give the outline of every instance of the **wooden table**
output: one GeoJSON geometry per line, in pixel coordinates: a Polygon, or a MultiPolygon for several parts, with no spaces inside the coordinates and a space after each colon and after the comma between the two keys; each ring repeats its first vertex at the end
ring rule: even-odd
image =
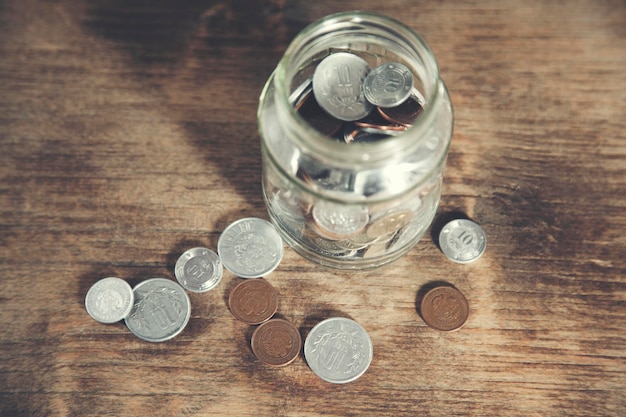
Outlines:
{"type": "Polygon", "coordinates": [[[0,2],[0,414],[4,416],[418,416],[625,416],[626,410],[626,3],[617,1],[532,2],[320,1],[240,1],[4,0],[0,2]],[[287,248],[280,267],[267,278],[280,292],[279,316],[295,323],[304,335],[318,321],[331,316],[349,316],[364,326],[374,343],[374,358],[368,371],[355,382],[339,386],[323,382],[309,369],[302,354],[287,368],[269,368],[255,359],[248,342],[253,328],[235,320],[225,305],[229,292],[239,279],[227,272],[216,290],[191,295],[192,317],[185,331],[165,343],[147,343],[133,336],[123,324],[103,325],[91,319],[84,309],[85,292],[101,277],[116,276],[135,284],[155,275],[172,279],[174,265],[181,252],[196,245],[215,249],[219,235],[229,222],[247,216],[267,218],[260,187],[261,161],[255,109],[262,86],[294,35],[305,25],[329,13],[356,8],[379,12],[404,21],[427,40],[436,56],[455,107],[455,127],[437,221],[453,213],[465,214],[482,225],[488,236],[487,253],[474,264],[460,265],[448,261],[428,235],[407,255],[389,266],[366,272],[342,272],[314,266],[287,248]],[[436,282],[448,282],[461,290],[470,302],[471,316],[460,332],[443,333],[427,328],[415,306],[423,290],[436,282]]]}

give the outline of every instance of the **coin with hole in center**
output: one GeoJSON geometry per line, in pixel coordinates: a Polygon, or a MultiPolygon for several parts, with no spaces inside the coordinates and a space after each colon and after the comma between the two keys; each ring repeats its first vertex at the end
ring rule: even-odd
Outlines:
{"type": "Polygon", "coordinates": [[[234,317],[248,324],[253,325],[259,324],[268,320],[274,315],[278,307],[278,296],[277,292],[273,286],[263,278],[245,280],[237,285],[230,293],[228,302],[230,310],[234,317]]]}
{"type": "Polygon", "coordinates": [[[420,304],[420,313],[425,323],[431,328],[442,331],[452,331],[460,329],[468,319],[469,313],[469,305],[467,300],[463,294],[456,288],[448,286],[440,286],[432,289],[425,294],[420,304]]]}
{"type": "Polygon", "coordinates": [[[297,328],[291,323],[283,319],[272,319],[260,325],[254,332],[252,336],[251,345],[254,354],[260,361],[268,365],[275,366],[284,366],[294,361],[301,351],[302,345],[302,341],[301,336],[297,328]]]}

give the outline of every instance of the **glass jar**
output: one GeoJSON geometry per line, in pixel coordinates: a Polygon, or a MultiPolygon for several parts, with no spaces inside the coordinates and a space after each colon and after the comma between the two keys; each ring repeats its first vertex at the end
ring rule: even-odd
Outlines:
{"type": "MultiPolygon", "coordinates": [[[[442,175],[453,130],[453,114],[449,95],[440,77],[434,56],[426,42],[404,24],[384,16],[362,12],[345,12],[328,16],[310,25],[296,36],[267,82],[260,99],[258,117],[263,159],[263,193],[269,216],[283,238],[297,253],[318,264],[341,269],[363,269],[377,267],[399,258],[413,247],[430,226],[440,199],[442,175]],[[376,106],[362,96],[368,74],[385,63],[410,71],[411,92],[401,105],[376,106]],[[361,116],[347,114],[359,106],[363,107],[361,116]],[[392,110],[400,111],[400,116],[387,117],[392,110]],[[342,107],[339,114],[333,111],[333,104],[342,107]],[[329,68],[315,70],[322,65],[329,68]]],[[[378,85],[393,91],[399,81],[396,76],[386,77],[378,85]]]]}

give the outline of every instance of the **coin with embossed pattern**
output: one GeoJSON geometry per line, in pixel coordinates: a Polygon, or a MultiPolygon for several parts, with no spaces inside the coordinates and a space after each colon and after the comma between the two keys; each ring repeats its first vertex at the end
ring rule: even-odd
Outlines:
{"type": "Polygon", "coordinates": [[[302,347],[302,340],[298,329],[291,323],[283,319],[272,319],[263,323],[254,331],[251,341],[251,345],[253,352],[258,359],[264,363],[273,366],[283,366],[293,362],[300,352],[302,347]]]}
{"type": "Polygon", "coordinates": [[[430,327],[442,331],[452,331],[457,330],[463,326],[467,320],[469,315],[469,305],[467,300],[463,294],[456,288],[447,286],[440,286],[432,289],[426,293],[421,302],[420,307],[420,312],[424,322],[430,327]]]}
{"type": "Polygon", "coordinates": [[[265,220],[251,217],[238,220],[227,226],[218,239],[218,253],[225,268],[232,273],[242,278],[257,278],[269,274],[278,266],[283,256],[283,243],[282,239],[272,224],[265,220]]]}
{"type": "Polygon", "coordinates": [[[164,278],[151,278],[138,284],[133,288],[134,298],[134,305],[129,315],[125,318],[125,322],[130,331],[138,337],[149,342],[161,342],[171,339],[180,333],[186,327],[191,315],[191,307],[189,298],[183,287],[174,281],[164,278]]]}
{"type": "Polygon", "coordinates": [[[486,246],[486,236],[483,230],[478,224],[466,219],[456,219],[447,223],[442,229],[439,235],[439,243],[442,251],[447,258],[455,262],[463,264],[477,260],[485,252],[486,246]]]}
{"type": "Polygon", "coordinates": [[[273,286],[263,278],[246,280],[240,283],[230,292],[229,299],[229,307],[234,317],[248,324],[255,325],[264,322],[272,317],[278,309],[278,296],[277,292],[273,286]]]}
{"type": "Polygon", "coordinates": [[[370,70],[368,63],[357,55],[345,52],[338,52],[325,57],[316,68],[313,75],[313,90],[315,98],[321,107],[331,115],[340,120],[349,121],[357,120],[367,115],[374,106],[367,101],[363,93],[362,88],[365,78],[370,70]]]}
{"type": "Polygon", "coordinates": [[[373,349],[371,340],[364,328],[351,319],[340,317],[327,319],[317,324],[307,335],[304,345],[305,358],[309,366],[316,375],[326,381],[333,383],[347,383],[355,380],[365,373],[371,362],[373,355],[373,349]]]}
{"type": "Polygon", "coordinates": [[[356,236],[363,230],[368,223],[369,219],[369,214],[366,206],[350,205],[345,205],[329,202],[320,202],[313,207],[312,212],[312,216],[315,228],[319,235],[334,240],[341,240],[356,236]]]}
{"type": "Polygon", "coordinates": [[[413,217],[413,211],[406,209],[401,210],[392,210],[375,219],[367,226],[366,233],[368,237],[373,238],[379,236],[387,235],[398,230],[410,222],[413,217]]]}
{"type": "Polygon", "coordinates": [[[93,319],[99,322],[108,324],[117,322],[123,319],[130,313],[134,299],[133,290],[127,282],[117,277],[108,277],[99,280],[91,286],[86,295],[85,302],[85,306],[88,313],[93,319]]]}
{"type": "Polygon", "coordinates": [[[223,269],[221,261],[216,253],[209,249],[201,247],[196,247],[186,251],[180,256],[175,265],[175,275],[178,282],[186,289],[190,291],[199,293],[208,291],[216,287],[222,278],[223,273],[223,269]]]}
{"type": "Polygon", "coordinates": [[[402,104],[409,96],[413,87],[413,76],[411,72],[405,65],[394,62],[387,62],[371,70],[366,77],[364,81],[363,92],[368,101],[377,106],[384,107],[393,107],[402,104]]]}

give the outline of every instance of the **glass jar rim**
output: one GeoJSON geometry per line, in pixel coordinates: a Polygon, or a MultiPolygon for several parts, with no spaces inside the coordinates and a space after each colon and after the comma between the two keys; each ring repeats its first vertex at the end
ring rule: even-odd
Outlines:
{"type": "Polygon", "coordinates": [[[403,23],[390,17],[375,13],[362,11],[348,11],[329,15],[312,23],[302,30],[292,41],[285,52],[276,69],[274,79],[279,112],[293,122],[289,127],[290,133],[306,148],[330,158],[339,163],[351,164],[355,163],[375,165],[380,162],[389,161],[399,149],[406,150],[408,146],[417,146],[425,131],[436,116],[438,106],[445,89],[439,77],[439,70],[433,52],[423,38],[412,29],[403,23]],[[404,45],[409,46],[414,54],[420,57],[428,76],[431,80],[430,87],[426,93],[428,100],[416,122],[401,135],[391,137],[383,141],[348,144],[330,140],[315,129],[311,129],[310,124],[301,117],[289,100],[290,79],[288,72],[298,54],[299,49],[309,41],[324,34],[329,35],[339,30],[347,30],[352,26],[360,26],[364,28],[368,25],[383,30],[390,36],[401,38],[404,45]]]}

